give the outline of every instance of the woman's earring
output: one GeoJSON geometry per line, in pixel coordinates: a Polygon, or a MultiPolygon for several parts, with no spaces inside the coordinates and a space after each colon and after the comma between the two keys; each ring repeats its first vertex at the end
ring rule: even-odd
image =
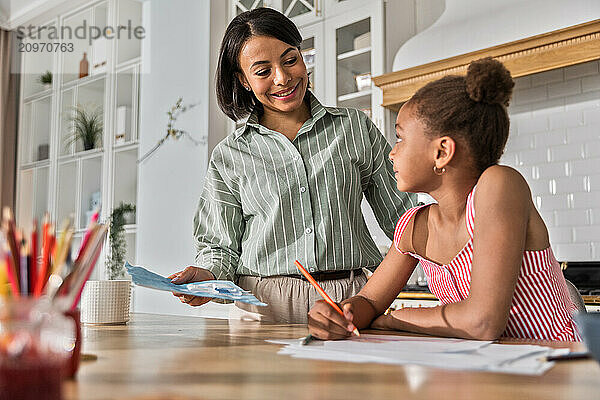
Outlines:
{"type": "Polygon", "coordinates": [[[446,171],[444,167],[440,169],[439,170],[435,164],[433,167],[434,174],[435,173],[437,175],[441,175],[446,171]]]}
{"type": "Polygon", "coordinates": [[[251,88],[247,86],[245,86],[245,88],[247,91],[251,91],[251,88]]]}

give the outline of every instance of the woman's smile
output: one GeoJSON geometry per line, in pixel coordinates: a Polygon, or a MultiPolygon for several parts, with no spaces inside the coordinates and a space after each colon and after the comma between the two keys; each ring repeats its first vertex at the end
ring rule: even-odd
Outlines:
{"type": "Polygon", "coordinates": [[[295,97],[298,91],[298,87],[300,83],[300,80],[296,85],[290,88],[282,90],[278,92],[272,94],[271,96],[278,100],[283,101],[289,100],[295,97]]]}

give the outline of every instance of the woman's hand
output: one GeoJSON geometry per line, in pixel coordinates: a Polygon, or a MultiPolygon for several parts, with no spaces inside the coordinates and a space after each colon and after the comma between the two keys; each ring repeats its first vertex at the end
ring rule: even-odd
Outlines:
{"type": "MultiPolygon", "coordinates": [[[[198,282],[215,279],[214,275],[209,271],[203,268],[190,266],[181,271],[173,274],[167,277],[173,284],[181,284],[193,282],[198,282]]],[[[199,306],[209,302],[212,298],[205,297],[201,297],[172,292],[174,296],[179,298],[181,302],[193,306],[199,306]]]]}
{"type": "Polygon", "coordinates": [[[357,328],[353,325],[353,307],[351,303],[344,304],[341,308],[344,313],[344,318],[324,300],[318,300],[308,314],[308,327],[310,335],[323,340],[331,340],[344,339],[352,335],[353,330],[357,328]]]}

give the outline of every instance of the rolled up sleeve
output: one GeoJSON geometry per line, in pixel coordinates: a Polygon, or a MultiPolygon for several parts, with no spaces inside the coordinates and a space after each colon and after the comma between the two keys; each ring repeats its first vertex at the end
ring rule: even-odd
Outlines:
{"type": "Polygon", "coordinates": [[[207,173],[203,189],[194,218],[194,234],[197,251],[196,256],[196,264],[211,271],[217,279],[221,279],[234,281],[241,254],[241,240],[245,227],[239,196],[233,187],[224,180],[219,170],[219,161],[211,160],[207,173]]]}

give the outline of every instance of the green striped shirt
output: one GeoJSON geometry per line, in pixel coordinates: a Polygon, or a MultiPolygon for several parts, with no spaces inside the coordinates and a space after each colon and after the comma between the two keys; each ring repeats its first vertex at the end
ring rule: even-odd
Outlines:
{"type": "Polygon", "coordinates": [[[416,205],[416,195],[398,192],[391,164],[387,158],[391,148],[381,133],[365,114],[355,109],[323,107],[309,91],[311,117],[302,126],[292,142],[282,134],[260,125],[256,113],[251,114],[245,124],[217,145],[212,154],[194,221],[194,232],[197,249],[196,264],[211,271],[217,279],[234,280],[236,275],[268,276],[298,274],[294,262],[297,258],[310,272],[354,269],[377,266],[383,260],[366,226],[361,209],[363,194],[370,204],[381,228],[392,239],[397,219],[409,208],[416,205]]]}

